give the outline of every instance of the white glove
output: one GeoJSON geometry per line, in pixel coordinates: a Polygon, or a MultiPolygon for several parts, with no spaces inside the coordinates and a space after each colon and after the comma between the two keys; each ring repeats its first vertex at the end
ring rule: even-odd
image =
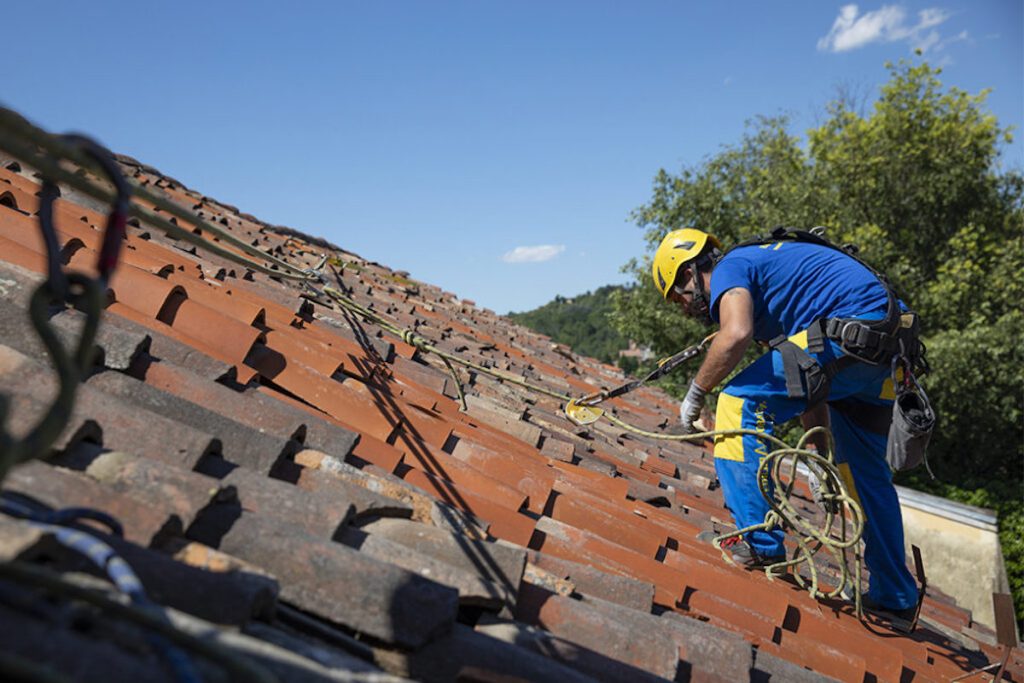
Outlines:
{"type": "Polygon", "coordinates": [[[694,423],[699,419],[704,403],[707,392],[694,381],[690,385],[687,393],[680,405],[680,419],[683,431],[691,434],[694,430],[694,423]]]}

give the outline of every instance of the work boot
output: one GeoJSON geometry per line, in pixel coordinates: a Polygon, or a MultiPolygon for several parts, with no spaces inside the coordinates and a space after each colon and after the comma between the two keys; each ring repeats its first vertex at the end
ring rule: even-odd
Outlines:
{"type": "Polygon", "coordinates": [[[915,618],[917,615],[917,605],[901,609],[897,609],[885,606],[868,597],[866,594],[862,594],[861,599],[862,608],[867,613],[889,623],[896,630],[905,633],[911,633],[915,618]]]}
{"type": "MultiPolygon", "coordinates": [[[[786,555],[764,556],[759,553],[739,536],[732,536],[724,540],[721,545],[722,550],[728,552],[733,561],[739,566],[753,569],[760,568],[786,560],[786,555]]],[[[697,535],[698,540],[713,544],[714,539],[721,535],[711,531],[704,531],[697,535]]]]}

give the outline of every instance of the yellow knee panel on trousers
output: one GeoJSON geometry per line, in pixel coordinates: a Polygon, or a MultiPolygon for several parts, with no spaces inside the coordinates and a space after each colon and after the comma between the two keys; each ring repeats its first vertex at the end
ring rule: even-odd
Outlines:
{"type": "MultiPolygon", "coordinates": [[[[742,425],[742,411],[746,400],[723,393],[719,395],[716,413],[716,422],[715,429],[721,431],[739,429],[742,425]]],[[[716,436],[714,447],[714,458],[744,462],[743,441],[742,436],[716,436]]]]}

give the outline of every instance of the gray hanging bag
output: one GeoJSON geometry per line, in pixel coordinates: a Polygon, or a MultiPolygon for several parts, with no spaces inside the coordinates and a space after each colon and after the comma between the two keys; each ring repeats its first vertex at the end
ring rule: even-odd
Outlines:
{"type": "Polygon", "coordinates": [[[887,445],[886,459],[892,471],[900,471],[912,469],[924,462],[927,468],[926,449],[936,422],[936,415],[924,391],[912,377],[912,385],[904,385],[898,389],[893,408],[893,418],[890,426],[887,445]]]}

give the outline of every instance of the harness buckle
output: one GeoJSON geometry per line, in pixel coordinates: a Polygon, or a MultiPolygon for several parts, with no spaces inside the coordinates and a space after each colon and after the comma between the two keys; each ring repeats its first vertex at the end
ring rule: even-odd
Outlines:
{"type": "Polygon", "coordinates": [[[842,350],[845,354],[870,365],[880,365],[880,360],[876,358],[874,359],[864,355],[865,347],[860,341],[861,335],[865,332],[870,332],[871,330],[861,322],[854,320],[844,322],[836,340],[842,350]],[[852,346],[859,347],[855,350],[852,346]]]}

